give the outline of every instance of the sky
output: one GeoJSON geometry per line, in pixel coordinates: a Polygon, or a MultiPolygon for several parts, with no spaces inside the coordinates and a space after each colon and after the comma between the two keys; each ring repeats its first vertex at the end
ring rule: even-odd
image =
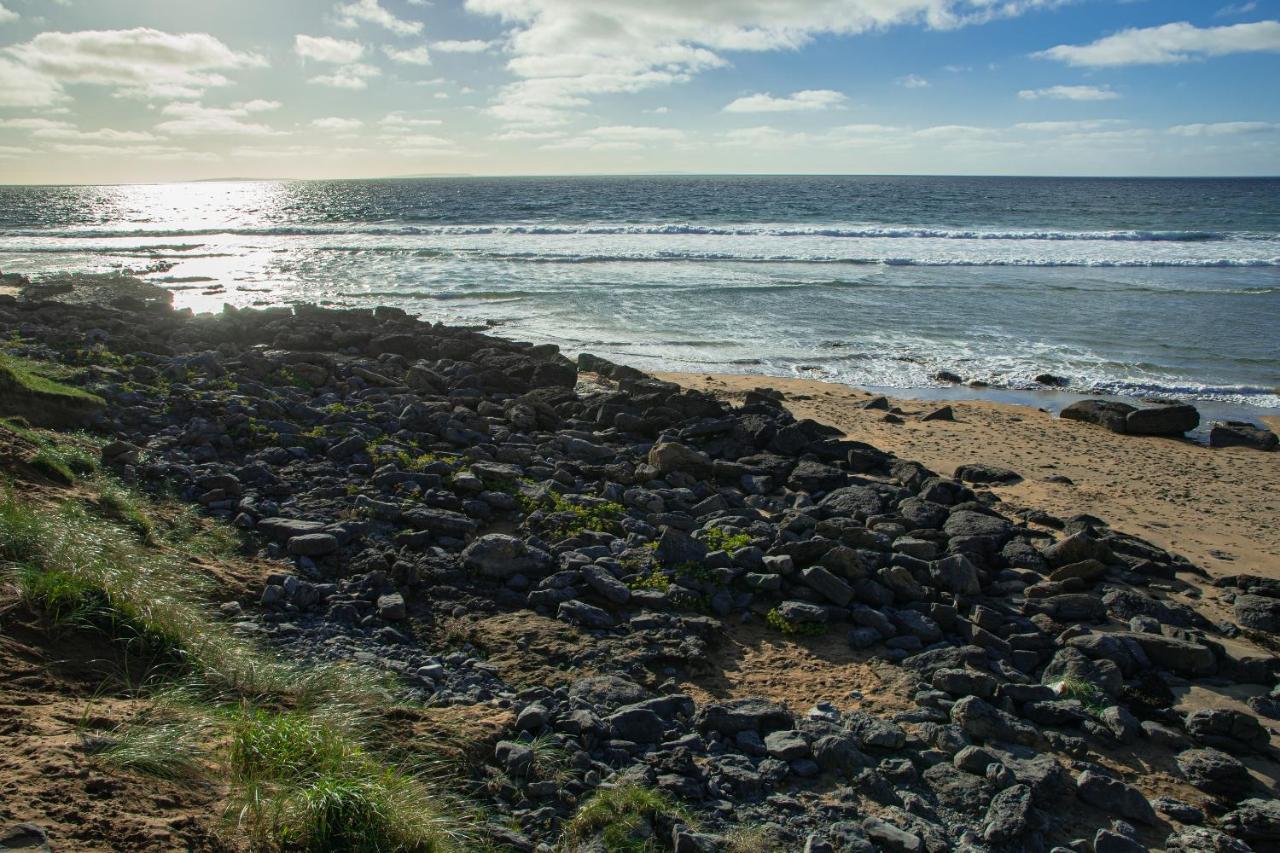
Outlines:
{"type": "Polygon", "coordinates": [[[1278,175],[1280,165],[1280,0],[524,0],[0,0],[0,183],[123,183],[225,178],[364,178],[438,174],[765,173],[1121,175],[1278,175]]]}

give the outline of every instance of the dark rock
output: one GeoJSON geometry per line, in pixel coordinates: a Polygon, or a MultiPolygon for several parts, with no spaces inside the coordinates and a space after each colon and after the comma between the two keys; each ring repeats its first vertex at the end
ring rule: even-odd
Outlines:
{"type": "Polygon", "coordinates": [[[1113,432],[1123,434],[1126,430],[1126,418],[1132,412],[1137,411],[1136,407],[1122,403],[1099,400],[1083,400],[1068,405],[1060,413],[1060,417],[1095,424],[1106,428],[1113,432]]]}
{"type": "Polygon", "coordinates": [[[288,540],[287,547],[290,554],[297,556],[317,557],[330,554],[338,550],[339,542],[336,536],[324,533],[312,533],[292,537],[288,540]]]}
{"type": "Polygon", "coordinates": [[[1128,820],[1134,820],[1147,825],[1154,825],[1159,822],[1154,810],[1144,795],[1136,788],[1118,780],[1092,771],[1086,771],[1077,778],[1077,795],[1081,800],[1106,812],[1128,820]]]}
{"type": "Polygon", "coordinates": [[[993,483],[1011,485],[1021,482],[1023,478],[1011,469],[998,466],[980,463],[965,464],[956,469],[955,479],[965,482],[984,484],[989,484],[993,483]]]}
{"type": "Polygon", "coordinates": [[[1252,853],[1257,849],[1218,830],[1205,827],[1185,827],[1171,834],[1164,842],[1165,853],[1252,853]]]}
{"type": "Polygon", "coordinates": [[[605,610],[575,599],[561,602],[555,615],[558,619],[590,629],[603,629],[613,627],[615,623],[614,618],[605,610]]]}
{"type": "Polygon", "coordinates": [[[1225,829],[1242,839],[1251,843],[1259,850],[1263,849],[1263,844],[1280,842],[1280,799],[1247,799],[1240,802],[1234,810],[1223,816],[1221,823],[1225,829]]]}
{"type": "Polygon", "coordinates": [[[534,574],[539,567],[539,562],[520,538],[504,534],[495,533],[481,536],[465,548],[462,553],[463,563],[467,568],[487,577],[500,578],[508,578],[518,574],[534,574]]]}
{"type": "Polygon", "coordinates": [[[983,837],[987,842],[995,844],[1004,844],[1019,838],[1031,831],[1039,821],[1040,816],[1035,808],[1031,789],[1025,785],[1017,784],[1002,791],[993,798],[988,809],[983,830],[983,837]]]}
{"type": "Polygon", "coordinates": [[[1216,448],[1239,446],[1264,451],[1275,451],[1280,444],[1280,437],[1270,430],[1247,422],[1234,421],[1216,422],[1211,428],[1209,436],[1209,447],[1216,448]]]}
{"type": "Polygon", "coordinates": [[[925,414],[920,417],[921,422],[940,421],[955,421],[953,408],[949,405],[944,405],[925,414]]]}
{"type": "Polygon", "coordinates": [[[1280,599],[1252,594],[1242,594],[1235,597],[1234,611],[1237,622],[1243,627],[1271,633],[1280,633],[1280,599]]]}
{"type": "Polygon", "coordinates": [[[1198,411],[1192,405],[1182,404],[1172,404],[1134,410],[1125,416],[1125,433],[1132,435],[1173,436],[1182,435],[1196,428],[1199,424],[1200,418],[1198,411]]]}
{"type": "Polygon", "coordinates": [[[1271,736],[1255,717],[1240,711],[1229,709],[1199,709],[1187,715],[1185,725],[1188,734],[1200,743],[1240,755],[1252,755],[1267,749],[1271,736]]]}
{"type": "Polygon", "coordinates": [[[1000,741],[1033,745],[1040,741],[1040,734],[1034,727],[1022,722],[1015,717],[991,705],[979,697],[969,696],[958,701],[951,707],[950,720],[967,734],[982,741],[1000,741]]]}
{"type": "Polygon", "coordinates": [[[1252,782],[1247,769],[1240,761],[1215,748],[1185,750],[1177,755],[1176,762],[1181,773],[1194,786],[1209,793],[1232,798],[1241,796],[1251,788],[1252,782]]]}
{"type": "Polygon", "coordinates": [[[774,731],[793,728],[795,722],[790,712],[782,705],[760,698],[745,698],[705,706],[699,710],[694,724],[701,731],[712,730],[731,736],[743,731],[753,730],[766,733],[774,731]]]}

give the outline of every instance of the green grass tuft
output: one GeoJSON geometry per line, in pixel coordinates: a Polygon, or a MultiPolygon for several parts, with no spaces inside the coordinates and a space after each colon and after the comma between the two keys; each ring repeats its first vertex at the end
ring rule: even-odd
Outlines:
{"type": "Polygon", "coordinates": [[[607,853],[647,853],[666,848],[654,838],[653,822],[660,814],[689,823],[689,815],[667,795],[654,789],[638,785],[623,785],[610,788],[601,788],[582,804],[566,828],[565,839],[574,844],[584,844],[597,837],[607,853]]]}
{"type": "Polygon", "coordinates": [[[721,550],[730,552],[749,546],[752,540],[751,536],[746,533],[737,533],[718,527],[712,527],[704,530],[704,543],[709,551],[721,550]]]}

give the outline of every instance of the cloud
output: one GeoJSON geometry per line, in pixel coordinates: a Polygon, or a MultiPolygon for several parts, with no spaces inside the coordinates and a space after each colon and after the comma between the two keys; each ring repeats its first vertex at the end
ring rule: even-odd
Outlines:
{"type": "Polygon", "coordinates": [[[654,144],[670,144],[682,142],[686,137],[685,131],[674,128],[647,126],[617,125],[595,127],[575,137],[541,146],[546,149],[624,150],[639,150],[654,144]]]}
{"type": "Polygon", "coordinates": [[[1014,124],[1015,129],[1038,132],[1076,132],[1096,130],[1105,127],[1125,123],[1124,120],[1114,119],[1097,119],[1095,120],[1058,121],[1026,122],[1014,124]]]}
{"type": "Polygon", "coordinates": [[[443,40],[431,43],[432,48],[444,53],[480,53],[491,49],[496,43],[482,40],[443,40]]]}
{"type": "Polygon", "coordinates": [[[328,63],[343,64],[354,63],[364,55],[364,46],[357,42],[342,40],[329,37],[315,37],[299,33],[295,38],[295,53],[302,59],[328,63]]]}
{"type": "Polygon", "coordinates": [[[1096,101],[1117,99],[1121,95],[1107,86],[1102,87],[1085,85],[1059,85],[1040,89],[1026,89],[1018,91],[1018,97],[1025,100],[1048,99],[1082,101],[1096,101]]]}
{"type": "Polygon", "coordinates": [[[565,135],[563,131],[535,131],[520,129],[513,129],[488,136],[487,139],[494,141],[540,141],[559,138],[565,135]]]}
{"type": "Polygon", "coordinates": [[[1060,5],[1062,0],[773,0],[718,0],[711,2],[671,0],[465,0],[468,11],[500,18],[508,27],[509,71],[521,79],[502,88],[488,111],[506,122],[562,124],[600,95],[630,93],[689,80],[696,73],[725,65],[724,51],[795,50],[821,34],[851,35],[898,25],[918,24],[940,30],[1020,14],[1030,9],[1060,5]]]}
{"type": "Polygon", "coordinates": [[[32,108],[49,106],[64,100],[66,96],[58,82],[52,78],[8,59],[0,55],[0,107],[9,107],[32,108]]]}
{"type": "Polygon", "coordinates": [[[318,129],[341,133],[351,133],[363,127],[364,123],[362,120],[356,119],[337,117],[327,117],[313,120],[310,125],[318,129]]]}
{"type": "Polygon", "coordinates": [[[423,24],[418,21],[408,21],[397,17],[379,4],[378,0],[353,0],[353,2],[342,3],[335,7],[335,14],[338,25],[347,28],[356,28],[363,22],[383,27],[395,34],[403,36],[419,34],[423,29],[423,24]]]}
{"type": "Polygon", "coordinates": [[[1252,12],[1257,9],[1258,4],[1252,0],[1251,1],[1228,5],[1219,9],[1215,13],[1215,17],[1219,18],[1241,16],[1252,12]]]}
{"type": "Polygon", "coordinates": [[[238,103],[233,105],[234,109],[242,110],[249,113],[272,111],[280,108],[283,104],[279,101],[260,99],[256,99],[245,102],[238,103]]]}
{"type": "MultiPolygon", "coordinates": [[[[45,32],[24,43],[7,48],[7,53],[27,70],[27,82],[35,86],[38,94],[25,96],[25,100],[42,100],[45,104],[57,99],[64,84],[83,84],[113,87],[119,95],[131,97],[197,97],[207,88],[227,85],[231,82],[218,71],[265,67],[268,63],[262,56],[233,50],[217,38],[205,33],[169,33],[147,28],[123,30],[64,32],[45,32]]],[[[0,67],[0,75],[10,79],[18,72],[0,67]]],[[[7,93],[7,100],[22,99],[7,93]]]]}
{"type": "Polygon", "coordinates": [[[928,80],[915,74],[910,74],[899,78],[895,81],[897,84],[906,88],[925,88],[931,86],[928,80]]]}
{"type": "Polygon", "coordinates": [[[732,147],[748,147],[754,151],[799,148],[809,145],[815,140],[807,134],[783,131],[770,126],[758,126],[747,128],[739,128],[728,131],[724,134],[719,144],[732,147]]]}
{"type": "Polygon", "coordinates": [[[1215,27],[1199,28],[1187,22],[1177,22],[1149,28],[1123,30],[1085,45],[1059,45],[1032,55],[1038,58],[1054,59],[1076,66],[1100,67],[1151,64],[1171,64],[1209,57],[1240,53],[1280,51],[1280,22],[1275,20],[1215,27]]]}
{"type": "Polygon", "coordinates": [[[162,133],[178,136],[206,136],[223,135],[268,136],[285,134],[266,125],[244,120],[253,113],[263,111],[263,105],[274,103],[259,101],[228,108],[214,108],[191,102],[176,102],[166,105],[161,112],[170,119],[156,125],[155,130],[162,133]]]}
{"type": "Polygon", "coordinates": [[[0,119],[0,128],[26,130],[34,138],[65,141],[130,143],[155,141],[156,137],[151,133],[143,131],[124,131],[106,128],[89,131],[80,130],[71,123],[64,121],[33,117],[31,118],[0,119]]]}
{"type": "Polygon", "coordinates": [[[398,49],[388,45],[383,48],[386,55],[393,61],[405,64],[424,66],[431,64],[430,54],[426,46],[421,46],[409,49],[398,49]]]}
{"type": "Polygon", "coordinates": [[[16,13],[8,9],[2,4],[0,4],[0,24],[11,22],[17,20],[20,16],[16,13]]]}
{"type": "Polygon", "coordinates": [[[443,124],[443,120],[432,118],[414,118],[407,115],[402,111],[396,111],[386,115],[379,121],[379,125],[389,130],[406,130],[417,127],[436,126],[443,124]]]}
{"type": "Polygon", "coordinates": [[[1187,137],[1218,136],[1244,135],[1271,132],[1280,130],[1280,124],[1270,122],[1250,121],[1234,121],[1234,122],[1200,123],[1179,125],[1168,128],[1168,132],[1172,134],[1187,137]]]}
{"type": "Polygon", "coordinates": [[[377,67],[362,63],[355,63],[336,68],[332,73],[310,78],[308,82],[333,88],[352,90],[363,90],[367,88],[368,79],[380,76],[382,72],[377,67]]]}
{"type": "Polygon", "coordinates": [[[724,112],[747,113],[804,111],[817,111],[838,108],[848,99],[842,93],[832,90],[821,89],[798,91],[789,96],[776,98],[767,93],[756,94],[738,98],[724,107],[724,112]]]}

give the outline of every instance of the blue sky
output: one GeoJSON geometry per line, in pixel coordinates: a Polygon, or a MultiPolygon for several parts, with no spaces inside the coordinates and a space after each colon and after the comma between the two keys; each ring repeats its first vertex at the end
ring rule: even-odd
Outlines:
{"type": "Polygon", "coordinates": [[[1148,0],[329,0],[0,0],[0,182],[156,181],[219,177],[368,177],[414,174],[548,174],[660,172],[780,172],[1142,175],[1280,174],[1280,1],[1148,0]]]}

